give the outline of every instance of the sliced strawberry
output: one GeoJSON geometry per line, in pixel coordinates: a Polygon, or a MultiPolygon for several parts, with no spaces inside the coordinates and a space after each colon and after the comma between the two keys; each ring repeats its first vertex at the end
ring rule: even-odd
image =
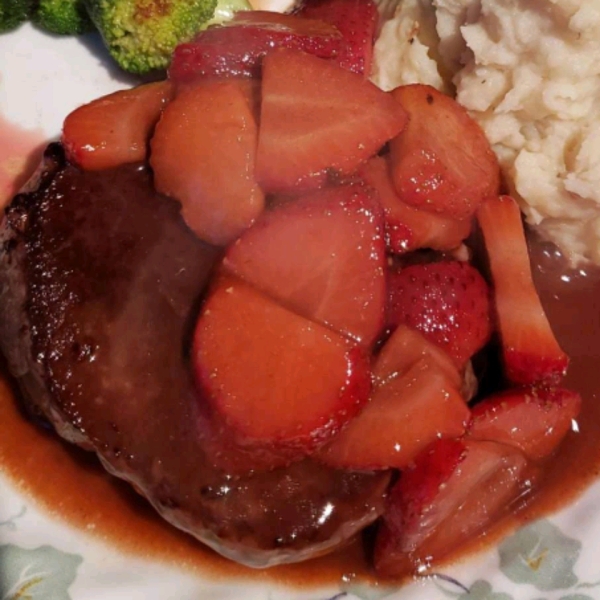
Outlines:
{"type": "Polygon", "coordinates": [[[144,85],[128,90],[122,90],[100,98],[78,108],[68,115],[63,125],[62,140],[68,160],[86,170],[99,170],[111,168],[122,164],[144,161],[147,157],[148,143],[155,125],[172,95],[172,88],[170,83],[164,81],[144,85]]]}
{"type": "Polygon", "coordinates": [[[491,440],[516,446],[530,459],[537,460],[545,457],[552,453],[571,428],[581,409],[581,397],[576,393],[563,388],[552,389],[529,387],[520,389],[514,389],[493,395],[478,403],[473,409],[473,420],[469,429],[469,435],[474,439],[491,440]]]}
{"type": "Polygon", "coordinates": [[[264,60],[261,119],[257,158],[257,178],[266,191],[285,192],[293,188],[299,182],[328,169],[350,173],[377,151],[385,143],[400,132],[406,123],[406,114],[393,98],[356,74],[345,70],[332,63],[298,51],[281,49],[269,53],[264,60]]]}
{"type": "Polygon", "coordinates": [[[476,535],[506,512],[514,501],[527,491],[530,472],[527,461],[519,451],[509,446],[492,442],[469,440],[437,440],[418,456],[413,467],[403,472],[399,481],[391,492],[383,525],[378,534],[375,549],[375,568],[380,575],[393,577],[415,572],[423,573],[436,560],[444,557],[465,541],[476,535]]]}
{"type": "Polygon", "coordinates": [[[322,58],[331,58],[339,55],[345,43],[340,31],[332,25],[321,20],[311,19],[302,19],[296,16],[266,11],[239,11],[232,20],[220,26],[211,27],[202,32],[191,42],[178,45],[175,49],[169,71],[169,77],[176,82],[193,80],[201,76],[260,76],[262,60],[266,54],[275,48],[287,48],[301,50],[322,58]]]}
{"type": "Polygon", "coordinates": [[[319,452],[319,458],[326,463],[339,468],[360,469],[404,468],[412,462],[418,453],[438,438],[455,437],[462,435],[470,417],[470,410],[452,381],[430,356],[422,358],[404,374],[389,379],[375,389],[368,405],[336,436],[332,442],[319,452]]]}
{"type": "Polygon", "coordinates": [[[489,198],[481,207],[478,213],[478,219],[484,238],[494,285],[494,298],[502,345],[503,356],[507,378],[514,383],[527,385],[539,382],[557,383],[565,373],[569,362],[568,356],[561,349],[553,333],[532,280],[531,268],[520,210],[514,200],[507,196],[489,198]]]}
{"type": "Polygon", "coordinates": [[[445,261],[426,264],[415,264],[399,270],[390,270],[388,277],[389,296],[388,321],[390,326],[405,324],[418,330],[428,339],[442,348],[461,366],[488,341],[491,334],[490,303],[488,286],[477,270],[466,262],[445,261]]]}
{"type": "Polygon", "coordinates": [[[245,96],[250,108],[256,124],[259,124],[260,120],[261,85],[260,79],[240,77],[235,79],[235,83],[240,89],[245,96]]]}
{"type": "Polygon", "coordinates": [[[383,326],[386,293],[384,272],[385,260],[381,212],[379,206],[363,185],[354,185],[329,188],[281,205],[266,213],[229,248],[223,262],[224,268],[247,281],[287,307],[308,318],[324,324],[369,346],[379,334],[383,326]]]}
{"type": "Polygon", "coordinates": [[[305,18],[318,19],[334,25],[341,33],[345,42],[336,58],[338,64],[344,68],[357,73],[369,75],[371,68],[374,40],[378,22],[378,13],[376,4],[371,0],[306,0],[303,7],[298,14],[305,18]]]}
{"type": "Polygon", "coordinates": [[[389,380],[403,375],[416,363],[423,358],[430,357],[454,388],[460,389],[462,382],[461,377],[451,357],[436,344],[429,341],[420,332],[405,325],[399,325],[383,346],[373,366],[374,383],[379,386],[389,380]]]}
{"type": "Polygon", "coordinates": [[[248,88],[235,80],[212,80],[182,88],[164,112],[152,139],[150,162],[154,172],[156,190],[180,201],[184,218],[189,227],[202,239],[218,245],[225,245],[241,234],[264,209],[264,195],[255,180],[254,173],[257,127],[248,97],[248,88]]]}
{"type": "Polygon", "coordinates": [[[330,439],[367,402],[370,385],[370,375],[367,357],[354,343],[324,327],[287,310],[235,278],[226,277],[219,280],[205,304],[195,329],[192,356],[196,380],[205,400],[231,430],[235,431],[239,441],[261,448],[268,447],[294,449],[301,455],[307,454],[330,439]]]}
{"type": "Polygon", "coordinates": [[[389,163],[386,157],[377,156],[372,158],[360,168],[359,174],[370,186],[377,190],[382,205],[384,209],[386,222],[386,242],[390,251],[397,253],[403,253],[422,248],[429,248],[437,250],[451,250],[459,246],[461,242],[467,238],[471,230],[472,219],[457,220],[451,217],[412,207],[402,201],[394,189],[390,174],[389,163]]]}
{"type": "Polygon", "coordinates": [[[499,193],[499,169],[497,160],[481,128],[456,101],[429,86],[416,84],[397,88],[391,93],[408,113],[411,119],[404,132],[389,143],[393,178],[396,190],[403,201],[414,207],[439,213],[459,219],[470,218],[484,198],[499,193]]]}

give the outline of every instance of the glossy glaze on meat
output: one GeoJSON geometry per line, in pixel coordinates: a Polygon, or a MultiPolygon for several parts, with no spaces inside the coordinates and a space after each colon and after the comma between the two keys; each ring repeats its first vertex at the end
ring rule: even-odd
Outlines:
{"type": "Polygon", "coordinates": [[[381,513],[389,474],[348,473],[327,468],[308,460],[283,469],[234,478],[216,470],[205,457],[198,432],[197,401],[187,362],[189,334],[218,251],[198,240],[181,221],[178,204],[154,192],[150,172],[142,165],[131,165],[100,172],[83,172],[66,163],[60,145],[49,146],[42,169],[35,178],[35,189],[17,196],[7,210],[1,229],[0,282],[0,343],[31,411],[45,417],[63,438],[96,452],[109,472],[132,483],[169,522],[192,534],[226,556],[254,567],[301,560],[326,552],[346,541],[381,513]]]}

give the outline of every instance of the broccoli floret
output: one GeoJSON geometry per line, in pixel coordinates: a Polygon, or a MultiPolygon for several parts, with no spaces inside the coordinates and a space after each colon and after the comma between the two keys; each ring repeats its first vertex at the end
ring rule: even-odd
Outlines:
{"type": "Polygon", "coordinates": [[[14,29],[30,17],[32,6],[32,0],[0,0],[0,33],[14,29]]]}
{"type": "Polygon", "coordinates": [[[37,4],[32,16],[32,20],[41,28],[52,33],[64,35],[76,35],[92,31],[94,27],[85,7],[82,0],[39,0],[39,4],[37,4]]]}
{"type": "Polygon", "coordinates": [[[124,70],[140,74],[167,67],[174,49],[178,43],[190,40],[214,14],[217,0],[84,0],[93,21],[100,32],[111,55],[124,70]]]}

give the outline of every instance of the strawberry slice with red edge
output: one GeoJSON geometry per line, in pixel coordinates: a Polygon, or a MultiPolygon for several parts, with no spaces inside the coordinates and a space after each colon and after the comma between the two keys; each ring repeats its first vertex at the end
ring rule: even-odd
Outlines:
{"type": "Polygon", "coordinates": [[[399,325],[393,332],[380,350],[373,366],[373,374],[375,385],[383,385],[389,380],[405,374],[415,363],[426,357],[430,358],[444,374],[455,388],[459,389],[462,384],[462,379],[452,359],[442,348],[430,341],[418,331],[405,325],[399,325]]]}
{"type": "Polygon", "coordinates": [[[372,158],[360,168],[359,174],[365,182],[377,190],[381,204],[384,209],[386,224],[386,240],[389,251],[400,254],[422,248],[429,248],[437,250],[451,250],[456,248],[468,237],[471,230],[472,219],[459,220],[443,215],[415,208],[403,202],[397,194],[390,176],[389,161],[387,157],[377,156],[372,158]]]}
{"type": "Polygon", "coordinates": [[[406,122],[406,113],[392,97],[358,75],[345,70],[330,62],[299,51],[279,49],[267,54],[263,63],[261,122],[258,144],[256,170],[258,181],[266,192],[288,192],[300,183],[326,170],[351,173],[401,131],[406,122]]]}
{"type": "Polygon", "coordinates": [[[527,385],[542,382],[557,384],[567,371],[569,359],[556,340],[533,282],[530,262],[521,214],[517,203],[510,196],[500,196],[487,199],[478,212],[478,219],[484,239],[494,286],[494,299],[501,340],[506,377],[513,383],[527,385]]]}
{"type": "Polygon", "coordinates": [[[386,293],[385,280],[385,250],[382,231],[382,217],[381,210],[370,189],[362,185],[350,185],[329,188],[281,205],[267,212],[229,248],[223,262],[226,270],[240,277],[290,309],[310,319],[326,325],[358,341],[365,346],[371,345],[383,328],[386,293]]]}
{"type": "Polygon", "coordinates": [[[490,396],[477,404],[472,411],[473,418],[469,428],[469,436],[474,439],[497,441],[515,446],[532,460],[539,460],[551,454],[571,429],[581,409],[581,397],[575,392],[562,388],[549,388],[530,387],[521,389],[513,389],[490,396]]]}
{"type": "Polygon", "coordinates": [[[414,460],[415,456],[433,441],[439,438],[452,438],[462,435],[470,418],[470,410],[449,376],[442,370],[430,356],[425,356],[417,361],[406,373],[389,378],[375,389],[368,404],[318,455],[320,460],[336,468],[363,469],[405,468],[414,460]]]}
{"type": "Polygon", "coordinates": [[[490,314],[490,294],[487,284],[479,272],[467,262],[443,261],[426,264],[415,264],[399,270],[391,269],[388,274],[389,303],[388,308],[388,324],[393,327],[403,324],[418,330],[429,340],[444,349],[460,367],[489,340],[492,329],[490,314]]]}
{"type": "Polygon", "coordinates": [[[305,0],[303,7],[298,14],[305,18],[318,19],[334,25],[341,33],[345,42],[335,59],[341,67],[357,73],[369,75],[371,68],[374,40],[378,22],[378,13],[376,4],[371,0],[305,0]]]}
{"type": "Polygon", "coordinates": [[[223,77],[240,76],[259,77],[264,56],[275,48],[287,48],[301,50],[322,58],[332,58],[340,55],[346,43],[340,31],[332,24],[316,19],[304,19],[297,16],[265,11],[240,11],[229,21],[219,26],[211,27],[198,34],[193,41],[176,46],[169,70],[169,78],[177,83],[193,80],[199,77],[214,76],[223,77]]]}
{"type": "Polygon", "coordinates": [[[431,567],[431,563],[442,558],[479,533],[507,512],[516,500],[529,491],[534,473],[522,453],[510,446],[488,441],[442,439],[434,442],[416,458],[414,466],[404,471],[390,493],[388,504],[376,541],[374,559],[376,571],[380,576],[397,577],[413,572],[423,574],[431,567]]]}
{"type": "Polygon", "coordinates": [[[158,82],[139,86],[133,89],[119,91],[97,99],[76,109],[67,116],[63,125],[62,140],[68,160],[86,170],[99,170],[111,168],[124,164],[143,161],[147,159],[149,141],[153,130],[163,110],[172,97],[172,85],[167,82],[158,82]]]}
{"type": "Polygon", "coordinates": [[[240,280],[230,277],[223,277],[218,280],[203,307],[195,328],[192,352],[193,368],[201,399],[235,435],[237,442],[261,451],[267,448],[294,450],[298,456],[304,456],[325,443],[349,420],[354,416],[368,399],[370,388],[370,371],[367,356],[356,344],[325,327],[287,310],[240,280]]]}
{"type": "Polygon", "coordinates": [[[500,177],[498,162],[481,128],[455,100],[427,85],[416,84],[397,88],[391,93],[409,114],[410,120],[405,130],[390,142],[390,154],[394,186],[403,201],[416,208],[439,213],[458,219],[470,218],[485,197],[498,194],[500,177]]]}
{"type": "Polygon", "coordinates": [[[217,245],[226,245],[241,234],[259,215],[264,207],[264,195],[257,183],[254,174],[257,131],[250,86],[245,81],[213,79],[180,88],[176,97],[165,110],[152,138],[150,163],[154,173],[154,180],[157,191],[181,201],[182,214],[187,224],[201,239],[217,245]]]}

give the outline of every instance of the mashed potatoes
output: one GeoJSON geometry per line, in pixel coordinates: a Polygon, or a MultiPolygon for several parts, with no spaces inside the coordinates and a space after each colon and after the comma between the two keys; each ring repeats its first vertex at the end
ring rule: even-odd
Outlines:
{"type": "Polygon", "coordinates": [[[373,70],[371,79],[380,87],[385,90],[412,83],[426,83],[438,89],[444,89],[445,84],[438,68],[438,64],[431,56],[436,47],[437,39],[435,16],[429,0],[401,0],[394,14],[394,6],[397,0],[379,3],[380,12],[383,20],[390,18],[383,24],[374,48],[373,70]]]}
{"type": "Polygon", "coordinates": [[[405,83],[420,81],[442,88],[451,78],[458,99],[481,124],[498,156],[510,189],[520,200],[528,221],[557,243],[574,264],[589,261],[600,264],[600,0],[403,0],[394,17],[384,24],[375,48],[374,81],[386,89],[405,83]]]}

